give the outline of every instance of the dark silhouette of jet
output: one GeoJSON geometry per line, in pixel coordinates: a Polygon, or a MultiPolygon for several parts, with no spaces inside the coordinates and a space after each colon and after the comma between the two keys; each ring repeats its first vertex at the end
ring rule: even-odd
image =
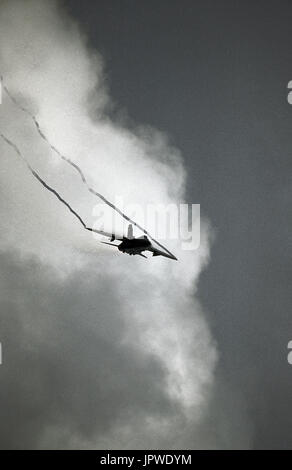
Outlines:
{"type": "Polygon", "coordinates": [[[122,241],[119,245],[112,243],[106,242],[101,243],[116,247],[120,252],[129,254],[130,255],[138,255],[143,257],[147,259],[147,257],[141,252],[147,251],[152,252],[154,256],[163,256],[174,260],[178,260],[175,256],[167,253],[154,247],[153,245],[146,235],[136,238],[133,235],[133,228],[131,224],[128,227],[127,237],[123,236],[122,238],[119,238],[114,235],[111,236],[111,242],[115,240],[122,241]]]}

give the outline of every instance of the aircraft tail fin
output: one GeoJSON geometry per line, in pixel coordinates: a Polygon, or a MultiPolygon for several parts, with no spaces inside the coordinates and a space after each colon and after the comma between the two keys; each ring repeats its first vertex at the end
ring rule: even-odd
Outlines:
{"type": "Polygon", "coordinates": [[[134,238],[133,233],[133,227],[131,223],[128,227],[127,237],[128,239],[132,239],[134,238]]]}

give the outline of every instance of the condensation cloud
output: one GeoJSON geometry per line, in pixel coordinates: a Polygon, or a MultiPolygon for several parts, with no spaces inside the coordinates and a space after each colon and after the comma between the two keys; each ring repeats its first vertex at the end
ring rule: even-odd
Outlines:
{"type": "MultiPolygon", "coordinates": [[[[182,251],[178,242],[172,240],[169,247],[179,257],[179,262],[156,258],[147,260],[124,256],[102,246],[90,234],[86,233],[70,213],[34,179],[14,150],[1,141],[1,188],[0,213],[2,224],[0,239],[1,258],[1,308],[4,316],[1,340],[9,352],[0,372],[5,385],[1,397],[5,416],[0,425],[2,445],[8,447],[66,448],[163,447],[190,447],[206,411],[212,387],[217,352],[196,293],[197,279],[209,256],[209,230],[207,222],[201,223],[201,247],[195,251],[182,251]],[[27,370],[28,377],[21,376],[19,370],[27,370]]],[[[53,145],[81,166],[92,186],[112,201],[119,194],[125,202],[146,207],[148,203],[167,204],[183,202],[186,178],[183,160],[178,150],[168,145],[165,135],[148,128],[131,129],[114,119],[103,71],[103,60],[98,53],[87,48],[86,41],[76,24],[52,1],[1,1],[0,6],[0,71],[14,96],[35,115],[53,145]]],[[[75,172],[57,157],[40,137],[30,119],[4,96],[0,111],[0,130],[19,147],[36,172],[67,199],[92,227],[94,221],[93,210],[97,202],[85,189],[75,172]]]]}

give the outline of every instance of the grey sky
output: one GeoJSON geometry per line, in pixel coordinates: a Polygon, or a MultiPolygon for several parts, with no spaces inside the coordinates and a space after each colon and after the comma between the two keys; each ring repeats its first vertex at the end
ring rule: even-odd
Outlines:
{"type": "Polygon", "coordinates": [[[234,393],[243,395],[245,412],[253,426],[252,447],[292,447],[292,424],[291,403],[292,370],[287,363],[287,344],[292,334],[291,307],[292,266],[291,261],[291,145],[292,107],[287,104],[287,85],[292,76],[291,46],[292,7],[290,1],[162,1],[136,2],[128,0],[119,3],[100,1],[97,15],[93,4],[88,8],[80,1],[68,2],[70,10],[80,19],[89,35],[91,44],[96,45],[105,53],[111,91],[119,106],[126,108],[133,121],[146,122],[168,132],[172,140],[182,151],[187,163],[188,177],[188,201],[200,202],[202,211],[209,216],[217,233],[209,266],[200,278],[199,293],[208,313],[220,353],[218,374],[234,386],[234,393]]]}

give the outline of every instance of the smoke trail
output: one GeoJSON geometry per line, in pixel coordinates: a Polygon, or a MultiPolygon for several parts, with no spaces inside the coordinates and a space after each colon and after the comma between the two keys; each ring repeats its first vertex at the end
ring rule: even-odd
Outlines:
{"type": "Polygon", "coordinates": [[[68,202],[64,200],[60,194],[54,189],[47,184],[31,166],[19,149],[16,144],[11,141],[4,135],[0,133],[1,138],[10,146],[12,147],[25,163],[27,167],[32,174],[45,188],[56,196],[69,210],[79,221],[82,225],[84,229],[93,232],[106,236],[112,236],[114,235],[103,231],[99,231],[87,226],[79,214],[72,208],[68,202]]]}
{"type": "MultiPolygon", "coordinates": [[[[62,160],[66,162],[74,168],[79,174],[83,182],[86,186],[89,192],[101,199],[102,201],[114,210],[126,220],[130,223],[134,225],[157,244],[161,248],[167,252],[172,259],[176,259],[176,257],[163,245],[151,236],[149,232],[134,221],[121,211],[118,207],[113,204],[101,194],[94,190],[88,183],[83,172],[80,167],[69,158],[64,155],[53,145],[51,143],[43,132],[39,123],[35,116],[26,108],[21,105],[9,91],[7,87],[3,83],[3,78],[1,75],[0,79],[3,84],[3,89],[15,105],[17,107],[25,113],[32,119],[39,134],[44,141],[48,144],[52,151],[56,153],[62,160]]],[[[94,231],[93,229],[90,230],[94,231]]]]}

